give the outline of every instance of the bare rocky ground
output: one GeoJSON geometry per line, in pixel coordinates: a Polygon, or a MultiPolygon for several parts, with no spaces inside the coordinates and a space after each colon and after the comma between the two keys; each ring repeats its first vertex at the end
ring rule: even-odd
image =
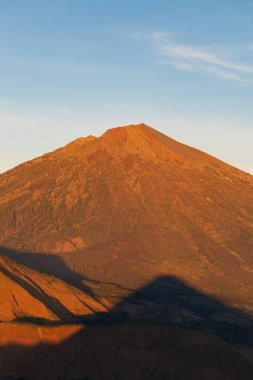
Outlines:
{"type": "Polygon", "coordinates": [[[0,373],[3,379],[19,378],[36,379],[168,379],[203,379],[252,379],[253,309],[253,177],[202,152],[179,143],[142,124],[110,130],[100,137],[81,138],[60,149],[28,162],[0,175],[0,328],[0,373]]]}

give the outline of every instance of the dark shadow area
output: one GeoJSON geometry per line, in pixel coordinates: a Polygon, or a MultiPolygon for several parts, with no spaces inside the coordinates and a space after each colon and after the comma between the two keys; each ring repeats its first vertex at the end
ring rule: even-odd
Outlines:
{"type": "Polygon", "coordinates": [[[218,336],[231,344],[242,345],[253,347],[253,316],[237,308],[234,308],[211,296],[196,290],[182,280],[172,276],[164,276],[159,278],[142,288],[138,290],[118,304],[108,313],[98,313],[90,316],[77,317],[75,322],[86,324],[108,324],[129,321],[136,322],[172,324],[178,326],[207,331],[218,336]]]}
{"type": "Polygon", "coordinates": [[[58,326],[69,325],[70,323],[71,322],[56,320],[57,321],[51,320],[49,320],[45,318],[37,317],[24,316],[22,317],[17,317],[13,322],[22,324],[31,324],[39,326],[58,326]]]}
{"type": "Polygon", "coordinates": [[[39,329],[49,329],[47,333],[57,334],[56,329],[75,329],[69,337],[65,338],[59,343],[46,343],[41,340],[32,347],[23,345],[9,345],[0,347],[0,379],[16,379],[20,377],[27,379],[80,379],[124,379],[160,379],[196,379],[205,380],[242,379],[253,380],[253,363],[235,347],[243,346],[253,350],[253,317],[238,309],[229,306],[216,299],[198,291],[179,279],[171,276],[163,276],[146,285],[118,304],[109,313],[101,313],[76,318],[75,323],[81,325],[67,325],[38,320],[24,319],[18,327],[34,331],[34,324],[47,325],[39,329]],[[33,326],[26,322],[33,322],[33,326]]]}
{"type": "Polygon", "coordinates": [[[210,332],[233,344],[247,345],[253,347],[253,316],[237,308],[234,308],[213,297],[195,289],[179,278],[172,276],[162,276],[136,292],[130,296],[123,302],[115,306],[114,311],[126,311],[132,321],[149,321],[159,323],[171,323],[196,329],[202,329],[210,332]]]}

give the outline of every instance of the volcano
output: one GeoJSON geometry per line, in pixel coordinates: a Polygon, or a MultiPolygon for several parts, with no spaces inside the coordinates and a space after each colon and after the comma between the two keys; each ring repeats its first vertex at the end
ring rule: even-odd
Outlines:
{"type": "Polygon", "coordinates": [[[56,276],[75,285],[89,281],[101,292],[114,284],[119,289],[136,289],[160,276],[169,275],[182,279],[196,289],[216,297],[225,302],[248,311],[253,311],[253,177],[205,153],[175,141],[144,124],[110,129],[100,137],[80,138],[61,148],[18,166],[0,176],[0,238],[1,252],[34,269],[56,276]]]}
{"type": "Polygon", "coordinates": [[[144,124],[110,129],[100,137],[79,138],[64,147],[28,162],[0,175],[0,377],[4,379],[119,379],[162,378],[193,379],[252,379],[253,309],[253,177],[205,153],[175,141],[144,124]]]}

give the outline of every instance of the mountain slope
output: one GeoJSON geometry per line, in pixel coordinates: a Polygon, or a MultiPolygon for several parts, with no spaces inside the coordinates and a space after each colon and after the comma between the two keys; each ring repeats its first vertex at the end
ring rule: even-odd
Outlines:
{"type": "MultiPolygon", "coordinates": [[[[31,259],[30,253],[38,253],[41,258],[45,253],[55,254],[71,272],[97,281],[117,283],[125,287],[136,288],[161,275],[173,275],[185,280],[194,287],[244,309],[253,310],[253,177],[222,162],[202,152],[179,143],[145,125],[140,125],[111,129],[99,138],[91,137],[79,139],[62,148],[26,163],[0,176],[0,245],[5,249],[20,252],[19,260],[40,270],[40,260],[31,259]]],[[[60,275],[60,268],[55,268],[49,261],[42,270],[60,275]]],[[[61,276],[68,280],[72,280],[66,271],[61,276]]]]}
{"type": "Polygon", "coordinates": [[[91,296],[73,287],[58,279],[27,268],[0,254],[0,322],[24,318],[39,319],[47,321],[71,321],[76,316],[91,314],[98,312],[107,311],[104,305],[91,296]]]}

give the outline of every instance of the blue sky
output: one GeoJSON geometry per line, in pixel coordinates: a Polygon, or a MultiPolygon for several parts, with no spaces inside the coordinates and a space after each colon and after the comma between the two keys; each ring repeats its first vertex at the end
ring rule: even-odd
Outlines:
{"type": "Polygon", "coordinates": [[[253,1],[249,0],[144,0],[0,0],[0,173],[15,165],[63,145],[76,138],[90,134],[99,135],[109,128],[122,125],[144,122],[178,140],[214,155],[231,164],[253,174],[253,1]]]}

